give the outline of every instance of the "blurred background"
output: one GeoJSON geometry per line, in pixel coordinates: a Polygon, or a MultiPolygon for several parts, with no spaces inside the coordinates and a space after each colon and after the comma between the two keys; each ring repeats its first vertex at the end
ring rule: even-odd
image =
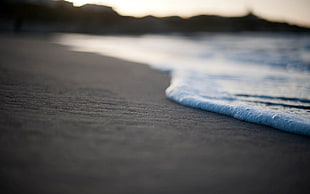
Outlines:
{"type": "Polygon", "coordinates": [[[133,34],[156,33],[172,33],[179,32],[183,33],[200,32],[228,32],[251,31],[278,31],[301,32],[309,32],[310,21],[309,23],[310,14],[308,11],[310,7],[310,1],[306,0],[287,1],[274,0],[270,1],[242,0],[232,0],[234,1],[222,0],[215,1],[207,0],[181,0],[183,1],[169,0],[146,1],[136,0],[129,1],[121,0],[71,0],[67,1],[59,0],[2,0],[0,4],[0,31],[5,32],[72,32],[102,34],[133,34]]]}

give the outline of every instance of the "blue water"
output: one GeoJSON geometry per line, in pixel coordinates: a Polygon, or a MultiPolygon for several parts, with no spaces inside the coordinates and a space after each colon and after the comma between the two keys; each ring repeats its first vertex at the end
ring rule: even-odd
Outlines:
{"type": "Polygon", "coordinates": [[[173,35],[114,36],[98,36],[75,34],[57,34],[57,42],[69,46],[74,50],[92,52],[121,58],[150,65],[154,69],[170,72],[171,76],[171,83],[166,92],[167,97],[181,104],[234,117],[241,120],[269,126],[282,130],[299,134],[310,135],[310,35],[275,33],[234,33],[218,34],[206,33],[189,36],[173,35]]]}

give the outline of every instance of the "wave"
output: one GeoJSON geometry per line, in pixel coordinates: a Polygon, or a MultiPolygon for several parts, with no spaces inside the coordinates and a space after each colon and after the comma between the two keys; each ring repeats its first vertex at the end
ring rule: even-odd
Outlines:
{"type": "Polygon", "coordinates": [[[299,117],[292,115],[275,111],[265,110],[261,108],[256,107],[249,105],[240,104],[229,101],[225,101],[222,99],[214,99],[193,95],[192,90],[182,83],[176,83],[179,82],[179,78],[172,77],[172,81],[170,86],[166,89],[166,93],[167,97],[174,101],[183,105],[188,106],[221,114],[229,116],[241,120],[253,123],[269,126],[285,131],[305,135],[310,135],[310,121],[306,118],[299,117]]]}
{"type": "Polygon", "coordinates": [[[169,72],[171,76],[171,84],[166,90],[167,97],[174,101],[184,105],[230,116],[240,120],[273,127],[285,131],[305,135],[310,135],[310,71],[309,67],[310,57],[310,36],[302,36],[274,34],[265,35],[253,34],[209,34],[193,37],[174,35],[117,36],[94,36],[86,35],[66,34],[60,35],[58,43],[71,46],[74,50],[92,52],[121,58],[150,65],[154,69],[169,72]]]}

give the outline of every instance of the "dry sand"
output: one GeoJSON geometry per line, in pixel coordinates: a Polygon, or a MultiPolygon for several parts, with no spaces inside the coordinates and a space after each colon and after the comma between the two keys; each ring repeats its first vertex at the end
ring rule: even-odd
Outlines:
{"type": "Polygon", "coordinates": [[[22,36],[6,35],[1,34],[0,39],[0,161],[1,193],[79,194],[106,193],[280,193],[308,193],[310,176],[310,138],[283,132],[270,128],[240,121],[221,115],[182,106],[170,101],[165,97],[164,92],[169,83],[169,75],[151,70],[148,66],[89,53],[74,52],[65,47],[51,43],[49,37],[22,36]]]}

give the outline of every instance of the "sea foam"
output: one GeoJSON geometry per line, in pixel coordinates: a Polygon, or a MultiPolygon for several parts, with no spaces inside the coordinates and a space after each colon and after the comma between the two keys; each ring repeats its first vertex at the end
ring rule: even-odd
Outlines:
{"type": "MultiPolygon", "coordinates": [[[[289,132],[306,135],[310,135],[310,120],[305,117],[300,117],[280,111],[274,111],[253,105],[240,102],[237,98],[221,92],[217,90],[217,84],[213,83],[212,78],[211,80],[203,79],[210,85],[204,89],[208,91],[209,95],[201,92],[200,88],[195,87],[195,81],[191,78],[184,75],[184,73],[177,72],[173,72],[172,76],[171,85],[166,90],[167,97],[183,105],[201,109],[230,116],[240,120],[269,126],[289,132]]],[[[195,73],[196,75],[200,73],[195,73]]]]}
{"type": "Polygon", "coordinates": [[[150,65],[154,69],[171,72],[171,83],[166,92],[167,97],[183,105],[227,115],[245,121],[270,126],[285,131],[305,135],[310,135],[310,36],[306,35],[282,34],[256,34],[246,33],[244,34],[203,34],[189,37],[176,35],[115,36],[96,36],[72,34],[62,34],[58,36],[58,42],[72,47],[73,50],[92,52],[121,58],[150,65]]]}

